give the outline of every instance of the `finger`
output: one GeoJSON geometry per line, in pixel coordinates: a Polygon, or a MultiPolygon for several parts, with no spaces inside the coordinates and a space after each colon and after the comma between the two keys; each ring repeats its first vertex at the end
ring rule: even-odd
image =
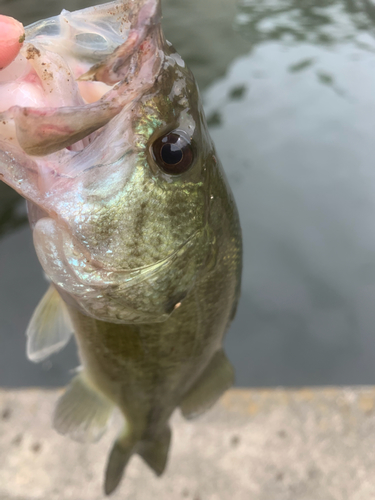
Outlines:
{"type": "Polygon", "coordinates": [[[23,25],[13,18],[4,15],[0,15],[0,70],[6,67],[16,58],[21,48],[24,38],[25,38],[23,25]]]}

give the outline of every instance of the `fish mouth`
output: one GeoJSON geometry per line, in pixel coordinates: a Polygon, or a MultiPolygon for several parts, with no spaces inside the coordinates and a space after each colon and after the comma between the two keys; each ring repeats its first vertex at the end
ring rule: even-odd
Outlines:
{"type": "MultiPolygon", "coordinates": [[[[133,107],[154,85],[163,67],[165,41],[161,28],[160,0],[133,0],[129,1],[118,1],[73,12],[64,11],[58,16],[37,22],[26,28],[26,39],[20,54],[21,68],[10,84],[17,85],[18,93],[12,93],[13,101],[0,108],[0,176],[2,180],[29,201],[40,207],[47,213],[55,212],[52,200],[73,187],[67,184],[67,177],[74,178],[81,173],[79,153],[84,152],[87,162],[104,164],[114,162],[111,150],[102,146],[113,120],[132,112],[133,107]],[[33,99],[24,101],[25,85],[31,85],[33,99]],[[90,79],[78,80],[93,68],[90,79]],[[94,94],[94,99],[86,99],[88,87],[94,94]],[[99,79],[106,79],[106,74],[112,80],[107,84],[99,79]],[[118,83],[113,83],[118,77],[118,83]]],[[[7,94],[5,84],[0,81],[0,98],[7,94]]]]}
{"type": "Polygon", "coordinates": [[[142,44],[160,28],[161,18],[161,0],[132,0],[130,9],[130,2],[123,0],[117,0],[108,3],[71,12],[64,9],[60,15],[47,19],[39,21],[25,28],[26,52],[31,60],[36,58],[41,48],[61,55],[71,61],[79,61],[79,66],[73,69],[75,78],[81,81],[100,81],[112,86],[125,78],[132,69],[130,65],[131,56],[142,51],[142,44]]]}
{"type": "Polygon", "coordinates": [[[163,56],[162,46],[165,42],[161,29],[161,13],[160,0],[134,0],[129,11],[129,2],[118,1],[74,12],[63,11],[60,16],[37,22],[25,29],[26,39],[21,52],[29,67],[30,78],[34,78],[43,90],[34,107],[14,105],[0,114],[1,120],[12,124],[18,144],[27,155],[41,157],[58,152],[66,148],[76,150],[81,149],[90,142],[90,136],[103,127],[128,105],[138,100],[155,82],[162,66],[163,56]],[[65,80],[61,81],[64,71],[67,76],[65,80]]]}

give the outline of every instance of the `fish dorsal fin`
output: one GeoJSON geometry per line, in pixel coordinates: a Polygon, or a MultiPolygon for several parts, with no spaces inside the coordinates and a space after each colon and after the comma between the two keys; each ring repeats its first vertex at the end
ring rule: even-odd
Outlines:
{"type": "Polygon", "coordinates": [[[89,443],[98,441],[105,431],[113,409],[113,404],[103,395],[98,391],[92,385],[87,379],[83,371],[72,380],[72,381],[65,392],[58,401],[54,415],[54,427],[60,434],[67,435],[76,441],[89,443]]]}
{"type": "Polygon", "coordinates": [[[38,305],[34,312],[27,329],[27,353],[28,359],[34,362],[39,362],[45,359],[53,353],[55,353],[62,349],[69,341],[72,334],[73,330],[65,305],[54,286],[50,286],[38,305]]]}

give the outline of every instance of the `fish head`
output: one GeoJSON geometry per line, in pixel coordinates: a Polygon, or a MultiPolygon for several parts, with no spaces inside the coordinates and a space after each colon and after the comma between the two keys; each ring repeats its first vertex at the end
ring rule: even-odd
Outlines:
{"type": "Polygon", "coordinates": [[[0,141],[0,170],[5,181],[20,192],[29,202],[29,213],[37,254],[44,270],[66,302],[97,319],[118,323],[139,323],[164,321],[179,307],[200,276],[215,261],[215,239],[209,224],[212,176],[217,165],[212,142],[209,136],[196,83],[185,63],[164,37],[160,23],[160,3],[155,0],[135,0],[126,2],[116,2],[73,13],[65,13],[26,29],[26,46],[23,50],[33,68],[32,75],[43,78],[42,60],[52,74],[49,83],[54,96],[50,98],[45,81],[41,81],[44,93],[38,107],[15,105],[2,113],[13,132],[13,143],[5,137],[0,141]],[[90,43],[103,46],[108,54],[92,65],[92,53],[88,50],[90,43]],[[113,51],[107,48],[117,44],[120,37],[122,42],[113,51]],[[102,96],[95,100],[87,97],[96,94],[102,96]],[[110,14],[118,21],[110,22],[110,14]],[[62,74],[68,82],[64,85],[62,74]]]}

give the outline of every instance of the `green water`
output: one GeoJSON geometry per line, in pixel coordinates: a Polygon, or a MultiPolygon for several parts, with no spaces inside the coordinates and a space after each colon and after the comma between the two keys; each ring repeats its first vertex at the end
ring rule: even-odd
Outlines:
{"type": "MultiPolygon", "coordinates": [[[[375,66],[375,5],[369,0],[243,0],[239,2],[224,0],[164,0],[164,25],[167,35],[193,70],[201,88],[212,134],[238,203],[244,233],[245,255],[242,298],[237,317],[227,337],[226,349],[236,368],[238,386],[375,383],[375,377],[375,66]]],[[[0,185],[0,385],[12,386],[64,384],[70,376],[69,369],[76,365],[74,345],[42,365],[31,365],[25,358],[24,330],[31,314],[46,286],[34,253],[29,230],[26,225],[23,204],[7,187],[0,185]]],[[[0,13],[12,15],[26,24],[58,13],[63,7],[70,10],[91,5],[83,1],[50,2],[10,1],[0,0],[0,13]]]]}

